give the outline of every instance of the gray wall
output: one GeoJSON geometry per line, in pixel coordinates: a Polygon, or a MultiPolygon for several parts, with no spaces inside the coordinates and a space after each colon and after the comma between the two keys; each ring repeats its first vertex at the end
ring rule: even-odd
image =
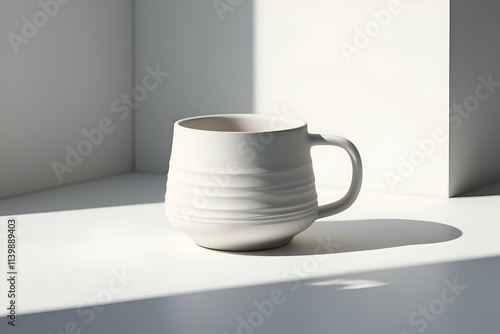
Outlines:
{"type": "Polygon", "coordinates": [[[136,128],[136,170],[141,171],[166,173],[168,166],[173,124],[177,119],[202,114],[231,113],[239,112],[248,113],[253,111],[253,47],[253,1],[243,1],[224,13],[221,20],[211,1],[155,0],[142,0],[136,2],[136,46],[136,82],[139,86],[147,72],[146,67],[160,65],[160,70],[171,73],[161,85],[149,93],[147,97],[137,108],[135,130],[136,128]]]}
{"type": "MultiPolygon", "coordinates": [[[[255,53],[266,51],[262,45],[254,45],[255,31],[265,22],[265,17],[258,17],[259,27],[253,23],[265,3],[256,1],[230,1],[219,14],[212,1],[144,0],[135,2],[135,16],[133,1],[109,0],[100,2],[88,0],[70,1],[64,0],[26,1],[0,0],[0,198],[111,174],[132,170],[163,173],[167,171],[173,124],[176,119],[203,114],[245,112],[269,112],[262,104],[262,95],[256,94],[256,76],[261,81],[259,87],[267,81],[261,65],[256,66],[255,53]],[[154,89],[150,89],[138,105],[135,115],[122,99],[130,92],[134,78],[139,92],[145,88],[143,79],[156,70],[167,74],[154,89]],[[82,132],[99,128],[100,122],[108,122],[109,131],[96,139],[98,144],[90,143],[82,132]],[[80,144],[80,149],[93,151],[77,160],[73,155],[67,163],[68,149],[77,151],[80,144]],[[59,164],[59,178],[54,171],[54,163],[59,164]],[[44,9],[39,3],[51,4],[44,9]]],[[[474,1],[451,1],[450,104],[461,103],[475,92],[479,75],[487,79],[490,74],[495,82],[500,80],[500,47],[497,41],[499,5],[493,0],[474,1]]],[[[500,163],[500,132],[498,126],[500,119],[500,92],[494,92],[467,117],[451,114],[449,154],[449,191],[451,196],[499,179],[500,163]]],[[[427,172],[419,174],[423,177],[434,175],[439,179],[445,178],[429,161],[427,172]]],[[[284,20],[282,14],[269,17],[272,24],[284,20]]],[[[288,105],[282,101],[271,105],[278,108],[288,105]]],[[[416,13],[408,2],[407,13],[416,13]]],[[[325,124],[324,118],[320,118],[317,128],[325,124]]],[[[356,140],[355,132],[346,135],[356,140]]],[[[383,35],[378,41],[383,45],[383,35]]]]}
{"type": "Polygon", "coordinates": [[[483,88],[478,91],[481,95],[491,94],[482,101],[476,97],[476,87],[482,83],[477,79],[481,75],[486,81],[491,74],[493,81],[500,83],[500,2],[493,0],[470,1],[462,0],[453,0],[451,4],[450,80],[450,109],[456,104],[470,103],[470,113],[464,108],[465,112],[461,114],[456,111],[451,111],[450,136],[450,195],[453,196],[471,189],[500,179],[500,87],[495,87],[494,93],[483,88]],[[477,108],[472,108],[474,99],[479,102],[477,108]]]}
{"type": "Polygon", "coordinates": [[[46,0],[40,2],[53,4],[44,10],[37,1],[0,0],[0,197],[4,197],[115,173],[132,170],[132,128],[131,117],[121,120],[110,110],[113,100],[130,91],[132,80],[132,1],[114,0],[99,1],[87,0],[57,2],[46,0]],[[102,140],[94,130],[95,139],[90,148],[84,143],[79,146],[83,153],[93,150],[79,162],[74,156],[72,168],[65,162],[68,144],[75,151],[81,141],[86,139],[82,131],[98,128],[101,120],[108,118],[112,124],[103,124],[109,133],[103,134],[102,140]],[[71,168],[71,172],[63,173],[59,180],[51,165],[56,161],[71,168]],[[30,24],[38,24],[37,31],[28,28],[30,24]]]}

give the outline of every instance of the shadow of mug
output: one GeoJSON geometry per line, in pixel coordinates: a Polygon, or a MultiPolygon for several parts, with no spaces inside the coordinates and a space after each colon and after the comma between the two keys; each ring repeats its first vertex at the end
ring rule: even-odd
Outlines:
{"type": "Polygon", "coordinates": [[[340,253],[373,250],[411,245],[438,243],[449,241],[459,238],[463,233],[458,229],[445,224],[427,221],[399,219],[368,219],[366,220],[338,221],[323,221],[317,222],[298,235],[287,245],[280,248],[248,252],[239,252],[237,254],[253,256],[291,256],[340,253]]]}

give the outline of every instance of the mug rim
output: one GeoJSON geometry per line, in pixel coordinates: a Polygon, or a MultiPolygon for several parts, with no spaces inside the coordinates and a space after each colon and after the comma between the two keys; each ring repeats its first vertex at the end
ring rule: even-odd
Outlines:
{"type": "Polygon", "coordinates": [[[226,114],[214,114],[194,116],[177,120],[173,125],[186,130],[195,131],[216,133],[237,134],[253,134],[275,132],[281,132],[295,130],[307,126],[307,122],[303,119],[287,116],[262,114],[244,113],[230,113],[226,114]],[[200,127],[188,126],[184,123],[194,122],[214,118],[222,119],[230,119],[232,120],[236,119],[240,120],[245,119],[258,119],[263,121],[267,121],[267,125],[268,126],[253,130],[230,130],[212,129],[200,127]],[[285,120],[292,123],[292,124],[278,128],[273,126],[273,120],[285,120]]]}

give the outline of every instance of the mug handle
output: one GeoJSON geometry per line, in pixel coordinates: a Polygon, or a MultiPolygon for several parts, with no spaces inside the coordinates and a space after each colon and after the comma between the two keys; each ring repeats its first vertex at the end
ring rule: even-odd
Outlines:
{"type": "Polygon", "coordinates": [[[325,136],[317,134],[309,134],[309,139],[311,146],[318,145],[330,145],[337,146],[345,150],[349,155],[352,165],[353,170],[351,184],[346,194],[340,199],[332,203],[322,205],[318,207],[318,219],[333,215],[343,211],[352,205],[358,196],[362,182],[362,161],[359,152],[354,144],[344,137],[332,135],[325,136]]]}

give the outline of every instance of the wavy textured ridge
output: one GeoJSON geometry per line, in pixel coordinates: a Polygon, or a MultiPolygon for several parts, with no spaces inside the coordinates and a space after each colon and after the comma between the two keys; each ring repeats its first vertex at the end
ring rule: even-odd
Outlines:
{"type": "MultiPolygon", "coordinates": [[[[208,173],[206,169],[202,166],[182,166],[182,164],[171,161],[169,163],[169,175],[171,170],[181,173],[191,173],[203,175],[209,174],[211,173],[216,174],[223,173],[225,174],[240,175],[263,176],[276,174],[286,175],[288,173],[294,173],[300,170],[303,171],[307,171],[312,167],[311,163],[308,163],[284,169],[270,170],[254,167],[254,170],[249,170],[245,172],[233,172],[223,170],[215,172],[208,173]]],[[[247,169],[250,167],[246,167],[247,169]]]]}
{"type": "Polygon", "coordinates": [[[315,217],[317,213],[317,209],[311,209],[301,213],[297,213],[281,216],[272,216],[266,215],[255,218],[241,217],[228,217],[224,219],[220,218],[213,218],[194,216],[189,211],[185,214],[175,214],[171,209],[168,214],[169,219],[175,219],[190,223],[222,224],[248,224],[246,225],[284,223],[302,220],[307,220],[312,218],[310,217],[315,217]]]}
{"type": "Polygon", "coordinates": [[[165,200],[168,219],[188,222],[222,224],[226,223],[251,224],[277,223],[300,220],[315,219],[317,214],[317,198],[312,170],[311,164],[286,170],[251,174],[220,174],[186,171],[175,167],[169,170],[165,200]]]}
{"type": "Polygon", "coordinates": [[[312,164],[302,166],[285,170],[260,172],[258,173],[245,173],[209,172],[198,172],[180,169],[170,164],[168,175],[168,180],[172,180],[196,186],[207,186],[211,184],[226,188],[245,188],[249,189],[264,188],[272,188],[274,189],[292,187],[298,184],[314,183],[314,176],[312,172],[312,164]]]}

